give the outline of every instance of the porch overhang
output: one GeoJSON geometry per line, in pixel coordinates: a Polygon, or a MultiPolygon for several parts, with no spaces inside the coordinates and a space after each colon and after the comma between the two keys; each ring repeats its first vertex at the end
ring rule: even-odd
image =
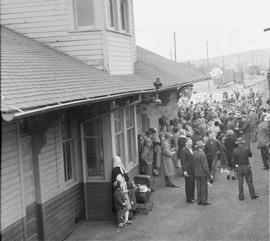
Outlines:
{"type": "MultiPolygon", "coordinates": [[[[112,94],[112,95],[101,96],[89,98],[85,98],[76,100],[72,100],[67,102],[54,103],[50,105],[42,106],[37,106],[30,109],[25,109],[10,105],[9,105],[2,100],[2,106],[4,103],[4,105],[9,107],[9,111],[2,111],[2,116],[3,120],[7,121],[11,121],[13,120],[44,113],[58,110],[70,107],[73,107],[86,104],[113,100],[116,99],[130,96],[135,95],[140,95],[154,93],[156,89],[146,89],[144,90],[138,90],[130,92],[112,94]]],[[[177,89],[177,88],[188,85],[192,84],[194,81],[189,81],[191,82],[187,82],[170,86],[164,87],[158,92],[161,92],[177,89]]],[[[202,81],[204,80],[199,80],[202,81]]]]}

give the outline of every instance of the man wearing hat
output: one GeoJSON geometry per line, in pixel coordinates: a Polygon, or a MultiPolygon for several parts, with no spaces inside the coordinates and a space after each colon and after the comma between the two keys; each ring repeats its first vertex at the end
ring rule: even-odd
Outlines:
{"type": "Polygon", "coordinates": [[[195,150],[193,155],[194,163],[195,175],[197,194],[197,204],[200,205],[211,205],[208,201],[208,188],[207,179],[210,174],[209,172],[206,154],[205,154],[203,150],[205,146],[205,144],[201,141],[197,141],[195,146],[196,150],[195,150]]]}
{"type": "Polygon", "coordinates": [[[269,152],[270,136],[270,114],[267,114],[263,122],[260,123],[257,130],[257,148],[260,149],[262,159],[263,163],[263,169],[268,170],[269,168],[269,161],[270,157],[269,152]]]}
{"type": "Polygon", "coordinates": [[[165,134],[165,138],[162,143],[161,146],[161,150],[162,156],[161,161],[162,159],[162,174],[164,175],[165,179],[165,185],[171,187],[179,187],[179,186],[175,184],[175,182],[174,177],[176,173],[173,158],[175,154],[176,156],[176,151],[175,151],[171,148],[171,144],[170,142],[173,136],[171,133],[167,132],[165,134]]]}
{"type": "Polygon", "coordinates": [[[255,199],[259,197],[255,194],[255,192],[253,184],[251,167],[249,161],[249,157],[253,156],[248,146],[245,145],[245,141],[242,137],[238,137],[235,143],[239,146],[233,150],[232,158],[236,168],[236,172],[238,181],[239,195],[239,200],[244,200],[244,194],[243,185],[244,177],[246,181],[248,186],[251,198],[251,199],[255,199]]]}
{"type": "Polygon", "coordinates": [[[186,199],[187,203],[194,203],[195,182],[194,169],[193,151],[192,148],[193,143],[192,142],[192,138],[187,138],[186,142],[185,143],[185,147],[180,151],[179,155],[181,162],[182,169],[183,175],[185,178],[185,187],[186,199]]]}

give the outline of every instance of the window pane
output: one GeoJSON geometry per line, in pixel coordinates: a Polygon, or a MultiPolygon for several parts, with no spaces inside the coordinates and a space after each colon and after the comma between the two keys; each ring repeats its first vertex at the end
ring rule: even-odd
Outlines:
{"type": "Polygon", "coordinates": [[[115,133],[117,133],[121,131],[123,131],[123,110],[117,110],[119,111],[115,111],[114,115],[115,129],[115,133]]]}
{"type": "Polygon", "coordinates": [[[61,125],[62,129],[62,139],[65,140],[71,138],[71,119],[70,115],[66,113],[62,117],[61,125]]]}
{"type": "Polygon", "coordinates": [[[126,30],[127,32],[128,28],[127,30],[128,22],[128,9],[127,0],[121,0],[120,2],[120,6],[121,22],[121,26],[122,30],[126,30]]]}
{"type": "Polygon", "coordinates": [[[116,148],[116,154],[120,156],[123,162],[125,158],[124,145],[124,133],[120,133],[122,134],[119,134],[115,136],[116,148]]]}
{"type": "Polygon", "coordinates": [[[128,161],[130,162],[135,161],[135,147],[136,149],[135,144],[135,128],[134,128],[127,130],[127,140],[128,156],[128,161]]]}
{"type": "Polygon", "coordinates": [[[114,7],[113,0],[108,0],[108,5],[109,19],[109,23],[111,27],[115,27],[115,19],[114,21],[115,16],[114,7]]]}
{"type": "Polygon", "coordinates": [[[102,139],[100,138],[90,138],[85,140],[86,159],[87,163],[88,172],[88,176],[104,176],[104,167],[103,152],[102,139]]]}
{"type": "Polygon", "coordinates": [[[89,176],[104,176],[104,165],[102,133],[102,123],[101,119],[98,119],[90,121],[84,123],[84,133],[85,157],[87,165],[88,175],[89,176]]]}
{"type": "Polygon", "coordinates": [[[73,175],[72,170],[72,156],[71,145],[71,141],[70,141],[63,143],[63,149],[64,161],[65,177],[65,181],[71,180],[73,175]]]}
{"type": "Polygon", "coordinates": [[[84,124],[84,135],[87,137],[95,137],[93,136],[99,137],[101,132],[101,122],[100,120],[98,121],[94,121],[88,122],[84,124]]]}
{"type": "Polygon", "coordinates": [[[128,128],[134,126],[134,109],[132,108],[134,108],[132,105],[131,107],[127,107],[126,110],[125,114],[126,118],[126,127],[128,128]]]}
{"type": "Polygon", "coordinates": [[[94,24],[94,0],[75,0],[76,8],[75,7],[76,11],[77,21],[78,26],[93,26],[94,24]]]}

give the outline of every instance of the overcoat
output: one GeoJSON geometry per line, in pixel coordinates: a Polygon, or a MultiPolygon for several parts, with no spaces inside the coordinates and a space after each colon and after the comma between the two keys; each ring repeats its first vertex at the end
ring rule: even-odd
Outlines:
{"type": "Polygon", "coordinates": [[[195,177],[205,177],[209,176],[209,172],[207,160],[206,154],[204,152],[197,150],[195,150],[193,155],[194,165],[195,173],[195,177]]]}
{"type": "Polygon", "coordinates": [[[258,127],[257,134],[257,147],[260,148],[267,147],[268,142],[269,144],[270,138],[270,128],[267,121],[264,121],[260,123],[258,127]]]}
{"type": "Polygon", "coordinates": [[[161,173],[165,176],[174,176],[176,173],[175,168],[175,164],[173,160],[173,156],[175,155],[175,152],[173,152],[170,144],[169,140],[165,139],[162,143],[161,147],[162,157],[161,173]]]}
{"type": "Polygon", "coordinates": [[[194,164],[193,155],[187,147],[184,147],[180,152],[180,157],[182,169],[182,172],[187,171],[188,175],[194,175],[194,164]]]}

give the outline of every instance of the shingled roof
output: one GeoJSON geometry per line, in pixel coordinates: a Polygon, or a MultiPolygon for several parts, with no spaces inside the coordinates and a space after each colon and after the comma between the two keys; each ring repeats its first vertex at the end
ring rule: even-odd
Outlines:
{"type": "Polygon", "coordinates": [[[51,110],[60,106],[67,106],[94,101],[101,101],[128,95],[150,92],[154,92],[153,81],[157,75],[162,77],[163,89],[175,88],[191,80],[186,79],[179,82],[178,77],[169,75],[153,67],[143,63],[141,57],[135,67],[135,74],[113,76],[101,70],[97,69],[34,40],[26,37],[5,27],[1,26],[1,108],[2,116],[11,114],[11,118],[21,115],[23,115],[27,112],[50,109],[51,110]]]}
{"type": "Polygon", "coordinates": [[[180,83],[193,82],[209,79],[208,75],[204,74],[199,71],[184,64],[174,62],[170,60],[155,53],[145,49],[137,45],[137,54],[138,62],[135,66],[135,73],[141,76],[147,76],[149,75],[154,76],[159,75],[164,83],[168,79],[176,79],[178,84],[180,83]],[[146,74],[146,67],[151,73],[146,74]]]}

